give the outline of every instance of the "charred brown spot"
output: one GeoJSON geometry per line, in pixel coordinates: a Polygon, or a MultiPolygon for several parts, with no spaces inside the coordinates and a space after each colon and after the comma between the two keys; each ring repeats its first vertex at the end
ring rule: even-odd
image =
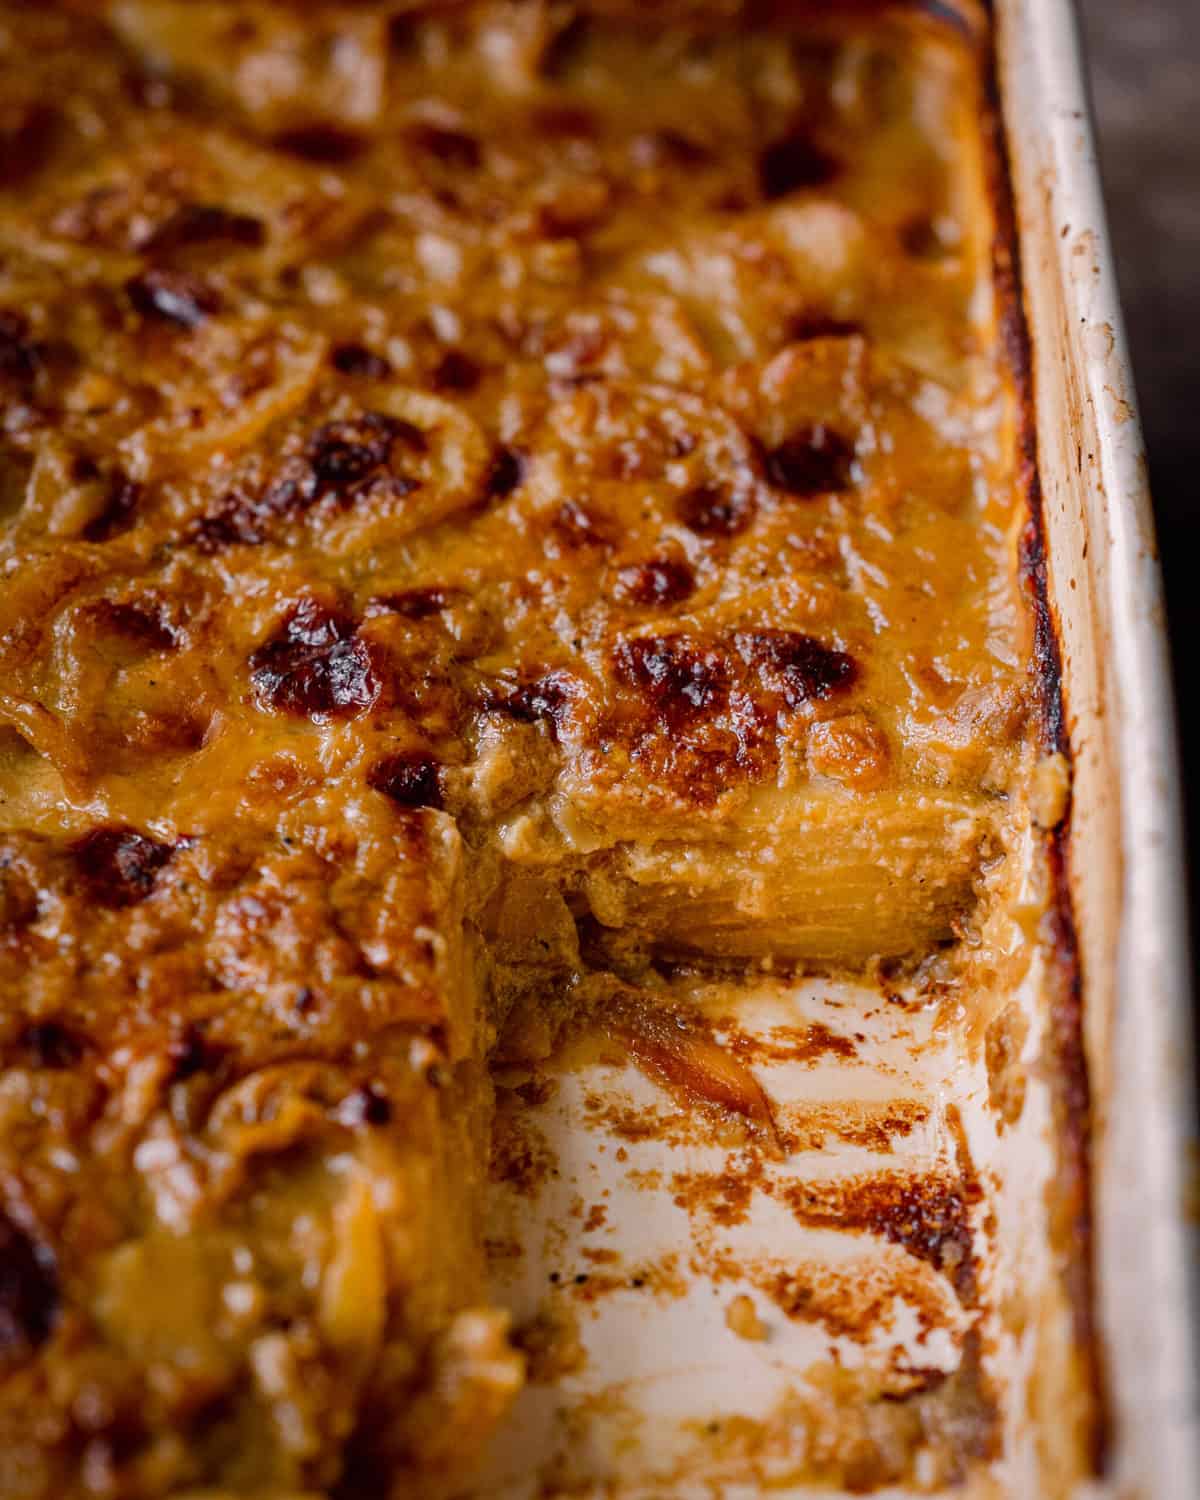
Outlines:
{"type": "Polygon", "coordinates": [[[432,372],[432,381],[437,389],[468,392],[476,388],[482,376],[482,372],[478,364],[463,352],[452,349],[445,352],[438,361],[432,372]]]}
{"type": "Polygon", "coordinates": [[[740,214],[746,212],[751,206],[751,199],[747,194],[736,189],[728,189],[718,194],[711,203],[712,211],[724,214],[740,214]]]}
{"type": "Polygon", "coordinates": [[[331,353],[330,361],[334,368],[343,374],[374,379],[383,379],[391,374],[391,364],[386,358],[358,343],[344,343],[335,346],[331,353]]]}
{"type": "Polygon", "coordinates": [[[190,1024],[180,1033],[172,1038],[168,1046],[169,1071],[167,1077],[169,1083],[183,1082],[202,1073],[213,1073],[220,1067],[226,1055],[226,1049],[210,1041],[199,1027],[190,1024]]]}
{"type": "Polygon", "coordinates": [[[543,77],[560,81],[567,75],[583,54],[591,29],[588,19],[577,14],[566,20],[549,40],[543,50],[539,62],[539,70],[543,77]]]}
{"type": "Polygon", "coordinates": [[[753,518],[754,502],[748,493],[711,484],[701,484],[686,492],[677,503],[676,509],[679,519],[691,530],[700,535],[709,536],[733,536],[745,530],[753,518]]]}
{"type": "MultiPolygon", "coordinates": [[[[300,497],[299,484],[291,483],[288,489],[275,485],[262,497],[248,496],[236,491],[226,493],[214,511],[198,520],[188,533],[188,538],[202,553],[214,554],[234,545],[257,545],[266,540],[272,519],[288,513],[289,505],[276,502],[300,497]]],[[[292,509],[301,509],[298,502],[292,509]]]]}
{"type": "Polygon", "coordinates": [[[420,33],[420,16],[402,13],[389,17],[387,24],[387,36],[389,49],[400,56],[414,52],[418,45],[420,33]]]}
{"type": "Polygon", "coordinates": [[[481,147],[476,137],[464,131],[431,123],[421,123],[411,127],[408,132],[408,138],[414,147],[426,155],[451,168],[470,171],[477,169],[482,161],[481,147]]]}
{"type": "Polygon", "coordinates": [[[53,1329],[59,1305],[58,1279],[52,1257],[44,1247],[38,1245],[4,1213],[0,1210],[0,1360],[7,1363],[27,1358],[46,1341],[53,1329]]]}
{"type": "Polygon", "coordinates": [[[390,1123],[392,1116],[391,1104],[385,1093],[376,1084],[366,1084],[355,1090],[342,1101],[336,1111],[338,1120],[344,1125],[352,1127],[362,1125],[379,1127],[390,1123]]]}
{"type": "Polygon", "coordinates": [[[606,216],[610,200],[609,190],[601,180],[595,179],[580,184],[575,187],[565,186],[553,196],[538,204],[536,212],[537,231],[543,237],[549,239],[568,239],[583,236],[596,227],[606,216]]]}
{"type": "Polygon", "coordinates": [[[678,727],[703,714],[720,710],[728,699],[728,665],[722,653],[684,636],[635,638],[621,643],[614,652],[614,664],[619,677],[648,700],[658,716],[669,726],[678,727]]]}
{"type": "Polygon", "coordinates": [[[371,614],[392,613],[413,621],[424,620],[442,612],[450,605],[452,597],[451,590],[435,587],[413,589],[376,597],[367,605],[367,612],[371,614]]]}
{"type": "Polygon", "coordinates": [[[579,500],[568,499],[554,513],[550,521],[551,532],[559,544],[572,549],[587,546],[608,546],[612,541],[611,524],[606,516],[600,514],[579,500]]]}
{"type": "Polygon", "coordinates": [[[181,101],[181,89],[174,81],[170,81],[152,66],[140,67],[132,63],[123,71],[121,80],[122,88],[137,108],[154,111],[176,107],[181,101]]]}
{"type": "Polygon", "coordinates": [[[577,691],[575,683],[566,673],[556,672],[525,685],[514,687],[508,686],[488,692],[485,698],[486,707],[499,710],[523,723],[545,723],[550,730],[553,738],[557,739],[577,691]]]}
{"type": "Polygon", "coordinates": [[[84,1043],[68,1026],[56,1020],[45,1020],[28,1024],[20,1034],[18,1044],[31,1066],[41,1069],[56,1070],[70,1068],[79,1062],[84,1053],[84,1043]]]}
{"type": "Polygon", "coordinates": [[[395,496],[410,494],[418,482],[396,470],[392,464],[393,447],[399,442],[416,453],[425,451],[425,433],[411,424],[378,412],[366,412],[356,417],[324,424],[310,436],[303,454],[285,461],[273,482],[260,492],[230,491],[215,509],[194,524],[187,537],[203,552],[214,553],[233,545],[259,545],[268,538],[277,522],[306,513],[325,500],[341,507],[349,507],[361,497],[384,486],[395,496]]]}
{"type": "Polygon", "coordinates": [[[541,134],[580,139],[593,138],[597,133],[597,123],[594,115],[589,111],[578,106],[561,103],[553,103],[538,107],[533,117],[534,127],[541,134]]]}
{"type": "Polygon", "coordinates": [[[440,767],[436,759],[417,753],[398,753],[379,760],[368,770],[367,781],[369,786],[385,795],[400,806],[439,808],[443,806],[443,796],[440,767]]]}
{"type": "Polygon", "coordinates": [[[213,288],[201,278],[188,273],[166,269],[150,269],[126,282],[126,292],[135,311],[143,317],[167,321],[189,329],[197,326],[220,311],[220,300],[213,288]]]}
{"type": "Polygon", "coordinates": [[[94,830],[74,843],[71,850],[76,870],[90,898],[109,908],[118,909],[138,904],[152,893],[159,872],[172,857],[174,849],[126,825],[94,830]]]}
{"type": "Polygon", "coordinates": [[[29,323],[23,314],[9,309],[0,309],[0,376],[5,376],[23,383],[29,382],[36,375],[39,365],[34,344],[29,340],[29,323]]]}
{"type": "Polygon", "coordinates": [[[180,206],[144,240],[140,241],[137,248],[151,254],[167,254],[195,246],[210,246],[223,243],[245,248],[259,248],[265,243],[266,235],[263,223],[254,216],[229,210],[219,205],[203,203],[188,203],[180,206]]]}
{"type": "Polygon", "coordinates": [[[0,183],[9,188],[29,177],[43,165],[51,152],[60,118],[55,109],[45,102],[17,103],[0,103],[0,183]]]}
{"type": "Polygon", "coordinates": [[[39,917],[40,901],[38,887],[25,873],[11,868],[9,852],[0,847],[0,937],[16,937],[26,932],[39,917]]]}
{"type": "Polygon", "coordinates": [[[298,603],[287,617],[280,632],[257,649],[250,657],[251,679],[261,706],[315,719],[350,716],[372,707],[380,692],[380,682],[369,645],[357,636],[353,619],[310,598],[298,603]]]}
{"type": "Polygon", "coordinates": [[[393,440],[416,455],[428,452],[429,442],[427,433],[417,425],[402,419],[388,417],[384,419],[389,423],[393,440]]]}
{"type": "Polygon", "coordinates": [[[307,446],[306,453],[318,488],[342,492],[363,479],[372,471],[387,464],[393,444],[400,434],[401,426],[396,419],[377,412],[367,412],[358,418],[325,424],[314,433],[307,446]]]}
{"type": "Polygon", "coordinates": [[[812,699],[823,700],[852,685],[857,675],[857,665],[850,655],[831,648],[815,638],[799,632],[765,629],[758,631],[738,632],[734,639],[735,647],[744,664],[757,674],[762,688],[779,693],[788,707],[793,708],[812,699]]]}
{"type": "Polygon", "coordinates": [[[660,558],[624,567],[618,572],[615,591],[618,599],[643,606],[663,606],[680,602],[691,594],[695,587],[695,577],[689,565],[684,561],[668,558],[660,558]]]}
{"type": "Polygon", "coordinates": [[[506,497],[519,487],[524,478],[526,463],[523,455],[509,448],[501,448],[494,458],[487,480],[487,490],[489,495],[498,498],[506,497]]]}
{"type": "Polygon", "coordinates": [[[841,492],[853,486],[854,445],[835,430],[822,424],[798,430],[765,455],[764,466],[767,478],[772,485],[797,497],[809,497],[825,493],[841,492]]]}
{"type": "Polygon", "coordinates": [[[174,649],[178,643],[177,635],[160,608],[155,605],[144,606],[130,602],[98,599],[85,606],[85,613],[99,631],[122,638],[147,650],[166,651],[174,649]]]}
{"type": "Polygon", "coordinates": [[[803,342],[827,338],[846,338],[864,335],[863,325],[857,321],[840,319],[817,312],[806,312],[795,315],[787,321],[786,334],[788,342],[803,342]]]}
{"type": "Polygon", "coordinates": [[[103,542],[132,526],[141,494],[141,488],[119,469],[112,475],[106,499],[98,512],[83,528],[83,539],[94,542],[103,542]]]}
{"type": "Polygon", "coordinates": [[[839,161],[819,147],[806,132],[796,131],[769,144],[760,154],[758,166],[759,183],[763,198],[776,200],[798,190],[821,187],[832,181],[839,171],[839,161]]]}
{"type": "Polygon", "coordinates": [[[287,130],[275,136],[273,142],[277,149],[310,162],[322,165],[343,165],[354,161],[362,154],[367,144],[362,136],[329,124],[318,123],[287,130]]]}
{"type": "Polygon", "coordinates": [[[953,251],[955,247],[937,220],[924,216],[919,216],[910,220],[901,227],[899,237],[905,253],[914,259],[925,260],[940,259],[953,251]]]}

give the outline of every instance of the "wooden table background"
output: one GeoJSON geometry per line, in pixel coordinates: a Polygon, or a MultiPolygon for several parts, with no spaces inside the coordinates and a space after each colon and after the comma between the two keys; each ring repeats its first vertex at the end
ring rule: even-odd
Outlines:
{"type": "MultiPolygon", "coordinates": [[[[1106,195],[1146,439],[1167,589],[1176,687],[1183,732],[1185,790],[1189,791],[1189,848],[1200,848],[1200,645],[1200,576],[1196,573],[1200,532],[1200,0],[1078,0],[1088,51],[1106,195]]],[[[1193,858],[1192,891],[1193,930],[1200,956],[1200,858],[1193,858]]]]}

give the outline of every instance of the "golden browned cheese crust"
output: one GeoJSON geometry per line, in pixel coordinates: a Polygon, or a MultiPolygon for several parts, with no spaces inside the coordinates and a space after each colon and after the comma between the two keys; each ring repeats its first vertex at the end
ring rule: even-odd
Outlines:
{"type": "Polygon", "coordinates": [[[738,31],[708,7],[678,7],[646,24],[567,4],[293,6],[194,0],[0,6],[0,1497],[439,1494],[460,1480],[521,1379],[484,1289],[479,1203],[487,1109],[486,1057],[505,997],[578,965],[575,931],[630,934],[659,952],[843,966],[917,957],[960,933],[1003,842],[1006,791],[1025,745],[1027,656],[1011,561],[1015,507],[987,271],[990,231],[978,158],[979,69],[967,31],[871,6],[738,31]]]}

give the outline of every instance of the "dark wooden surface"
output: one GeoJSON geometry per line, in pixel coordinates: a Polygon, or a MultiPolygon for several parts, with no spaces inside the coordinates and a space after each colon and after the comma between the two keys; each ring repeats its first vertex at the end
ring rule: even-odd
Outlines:
{"type": "MultiPolygon", "coordinates": [[[[1200,838],[1200,715],[1193,707],[1200,699],[1200,577],[1196,570],[1200,529],[1200,0],[1078,0],[1087,45],[1106,196],[1146,439],[1167,591],[1177,697],[1181,719],[1191,850],[1200,838]]],[[[1192,926],[1200,949],[1200,857],[1192,856],[1192,926]]]]}

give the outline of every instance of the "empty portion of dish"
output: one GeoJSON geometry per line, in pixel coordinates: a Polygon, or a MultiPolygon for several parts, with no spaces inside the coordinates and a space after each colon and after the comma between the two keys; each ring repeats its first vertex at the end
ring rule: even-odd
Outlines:
{"type": "MultiPolygon", "coordinates": [[[[754,996],[770,970],[838,975],[820,1004],[918,1019],[833,1029],[831,1045],[935,1055],[906,1106],[928,1121],[926,1162],[885,1161],[904,1121],[870,1137],[888,1256],[925,1328],[860,1379],[792,1351],[770,1399],[797,1413],[818,1387],[849,1424],[837,1462],[778,1429],[788,1481],[938,1488],[1008,1453],[1017,1398],[987,1367],[1021,1341],[982,1279],[1016,1274],[984,1244],[1019,1215],[990,1172],[1008,1138],[1043,1151],[1029,1184],[1049,1182],[1056,1054],[1034,957],[1061,940],[1040,836],[1066,805],[1065,762],[1038,759],[1039,679],[1018,542],[1029,519],[1014,460],[1020,406],[1002,355],[983,135],[985,38],[974,11],[902,5],[730,7],[519,4],[0,3],[0,1279],[0,1498],[235,1496],[272,1500],[460,1495],[531,1365],[555,1365],[494,1232],[488,1287],[484,1188],[496,1080],[503,1089],[497,1160],[515,1110],[543,1108],[596,1027],[643,1081],[708,1122],[749,1173],[767,1163],[815,1239],[775,1253],[793,1323],[827,1319],[825,1290],[796,1290],[828,1235],[865,1229],[849,1188],[808,1189],[791,1159],[828,1133],[788,1125],[813,1079],[754,1051],[754,996]],[[1041,1049],[1037,1110],[1004,1083],[1041,1049]],[[864,1422],[884,1456],[846,1458],[864,1422]]],[[[640,1472],[549,1475],[547,1484],[649,1483],[670,1466],[652,1452],[640,1472]]],[[[1071,1255],[1060,1245],[1036,1271],[1046,1306],[1071,1255]]],[[[880,1282],[879,1328],[899,1317],[880,1282]]],[[[810,1004],[781,985],[775,1008],[810,1004]]]]}
{"type": "MultiPolygon", "coordinates": [[[[1014,1495],[1036,1493],[995,1368],[1010,1360],[1014,1337],[999,1310],[1012,1294],[1010,1205],[996,1188],[996,1135],[979,1106],[983,1069],[963,1062],[954,1033],[939,1039],[936,1009],[914,994],[828,980],[784,981],[762,978],[732,990],[720,981],[680,982],[672,998],[755,1073],[774,1105],[775,1142],[645,1072],[611,1031],[592,1031],[529,1079],[501,1073],[490,1241],[497,1291],[516,1314],[530,1381],[492,1451],[476,1494],[516,1500],[541,1494],[704,1495],[706,1482],[732,1494],[935,1493],[988,1466],[1014,1495]]],[[[1053,1158],[1044,1150],[1025,1159],[1041,1190],[1053,1158]]]]}

